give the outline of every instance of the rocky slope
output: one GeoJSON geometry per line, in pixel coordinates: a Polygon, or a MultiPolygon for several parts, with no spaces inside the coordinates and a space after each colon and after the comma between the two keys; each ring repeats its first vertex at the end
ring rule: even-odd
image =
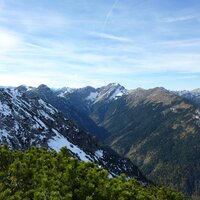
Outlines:
{"type": "Polygon", "coordinates": [[[0,144],[8,144],[10,148],[14,149],[23,150],[27,149],[31,146],[45,147],[57,151],[64,146],[66,145],[71,154],[79,159],[87,162],[90,161],[98,163],[99,165],[108,169],[110,176],[117,176],[121,173],[125,173],[129,177],[135,177],[141,181],[146,182],[146,180],[136,166],[131,163],[130,160],[123,158],[109,148],[101,146],[95,138],[81,130],[72,121],[65,118],[62,113],[52,106],[41,99],[37,94],[32,92],[35,88],[21,86],[17,88],[0,88],[0,144]]]}

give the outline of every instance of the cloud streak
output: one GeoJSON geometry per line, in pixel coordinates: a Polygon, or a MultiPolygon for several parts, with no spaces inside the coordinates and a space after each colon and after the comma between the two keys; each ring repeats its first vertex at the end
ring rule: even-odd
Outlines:
{"type": "Polygon", "coordinates": [[[185,21],[196,19],[198,17],[195,15],[189,15],[187,16],[180,16],[174,17],[164,18],[163,21],[167,23],[173,23],[185,21]]]}
{"type": "Polygon", "coordinates": [[[110,34],[96,32],[92,32],[88,34],[94,37],[105,39],[110,40],[121,42],[132,42],[132,40],[130,38],[119,36],[114,35],[110,34]]]}
{"type": "Polygon", "coordinates": [[[111,7],[110,8],[110,9],[107,14],[104,21],[103,25],[102,32],[104,32],[110,17],[112,16],[112,13],[114,9],[117,5],[119,1],[120,0],[115,0],[111,7]]]}

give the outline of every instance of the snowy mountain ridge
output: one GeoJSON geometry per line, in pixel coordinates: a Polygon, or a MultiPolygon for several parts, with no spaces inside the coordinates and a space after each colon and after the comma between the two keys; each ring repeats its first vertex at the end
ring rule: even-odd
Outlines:
{"type": "Polygon", "coordinates": [[[130,177],[132,176],[144,181],[145,179],[137,167],[132,164],[129,159],[124,159],[107,147],[100,146],[95,138],[83,131],[72,122],[64,117],[62,113],[55,108],[38,97],[31,94],[31,89],[25,86],[21,86],[16,88],[0,88],[0,115],[1,119],[0,124],[0,144],[7,144],[12,149],[26,150],[32,146],[45,147],[54,150],[59,151],[62,147],[66,146],[70,153],[75,157],[83,161],[89,161],[97,163],[108,170],[111,176],[117,176],[122,173],[124,173],[130,177]]]}
{"type": "Polygon", "coordinates": [[[112,83],[108,85],[100,88],[98,90],[97,88],[98,94],[94,100],[93,99],[93,103],[98,103],[96,102],[104,101],[108,102],[114,100],[115,100],[128,93],[128,90],[127,90],[122,86],[120,84],[112,83]]]}
{"type": "Polygon", "coordinates": [[[195,97],[200,96],[200,89],[198,88],[190,91],[189,90],[175,91],[174,92],[174,93],[179,95],[180,96],[189,96],[187,97],[191,96],[189,97],[195,97]]]}
{"type": "Polygon", "coordinates": [[[83,95],[85,100],[92,104],[103,101],[109,102],[117,99],[124,95],[128,94],[128,90],[119,84],[115,83],[111,83],[106,86],[105,86],[98,88],[94,88],[89,86],[82,88],[75,89],[67,88],[65,90],[61,89],[59,90],[58,88],[58,96],[61,97],[66,97],[74,93],[83,95]]]}

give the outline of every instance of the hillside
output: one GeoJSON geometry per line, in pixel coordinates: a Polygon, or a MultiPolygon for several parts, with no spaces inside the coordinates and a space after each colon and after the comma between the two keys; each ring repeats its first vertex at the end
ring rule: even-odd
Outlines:
{"type": "MultiPolygon", "coordinates": [[[[86,95],[80,95],[79,100],[90,108],[87,111],[89,117],[100,127],[106,130],[108,134],[104,141],[120,154],[129,158],[137,165],[141,168],[142,172],[149,178],[157,183],[173,187],[190,195],[194,194],[199,196],[200,192],[200,173],[199,175],[200,168],[199,164],[200,160],[199,156],[200,152],[200,110],[196,103],[190,99],[169,91],[163,88],[157,88],[146,90],[139,88],[127,92],[117,97],[110,100],[107,98],[98,100],[98,97],[88,104],[86,95]]],[[[104,94],[108,97],[117,91],[120,85],[109,84],[110,92],[104,94]]],[[[69,101],[73,93],[66,97],[69,101]]],[[[81,107],[76,106],[76,109],[81,110],[81,107]]]]}
{"type": "Polygon", "coordinates": [[[131,159],[135,164],[139,166],[144,173],[151,179],[161,184],[170,185],[179,190],[184,191],[188,194],[199,193],[199,185],[200,177],[199,173],[200,167],[199,165],[200,161],[199,157],[200,149],[200,131],[199,126],[200,120],[199,109],[190,102],[171,93],[161,88],[157,88],[150,90],[145,90],[139,89],[131,91],[127,96],[125,96],[118,100],[113,102],[108,106],[106,111],[102,114],[102,109],[95,105],[93,111],[90,115],[98,125],[103,127],[112,135],[106,139],[106,143],[108,144],[119,153],[131,159]]]}

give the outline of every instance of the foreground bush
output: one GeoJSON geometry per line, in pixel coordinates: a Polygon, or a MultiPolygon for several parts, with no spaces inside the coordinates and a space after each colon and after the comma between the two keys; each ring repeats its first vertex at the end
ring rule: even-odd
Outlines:
{"type": "Polygon", "coordinates": [[[122,175],[118,178],[108,178],[109,173],[105,170],[100,168],[93,163],[87,162],[83,162],[71,157],[66,148],[63,148],[58,154],[54,151],[49,151],[45,149],[41,149],[34,147],[25,152],[9,150],[6,146],[0,146],[0,200],[78,200],[136,200],[134,199],[143,200],[182,200],[183,198],[180,194],[164,188],[150,187],[143,187],[141,183],[134,179],[126,180],[126,176],[122,175]]]}

